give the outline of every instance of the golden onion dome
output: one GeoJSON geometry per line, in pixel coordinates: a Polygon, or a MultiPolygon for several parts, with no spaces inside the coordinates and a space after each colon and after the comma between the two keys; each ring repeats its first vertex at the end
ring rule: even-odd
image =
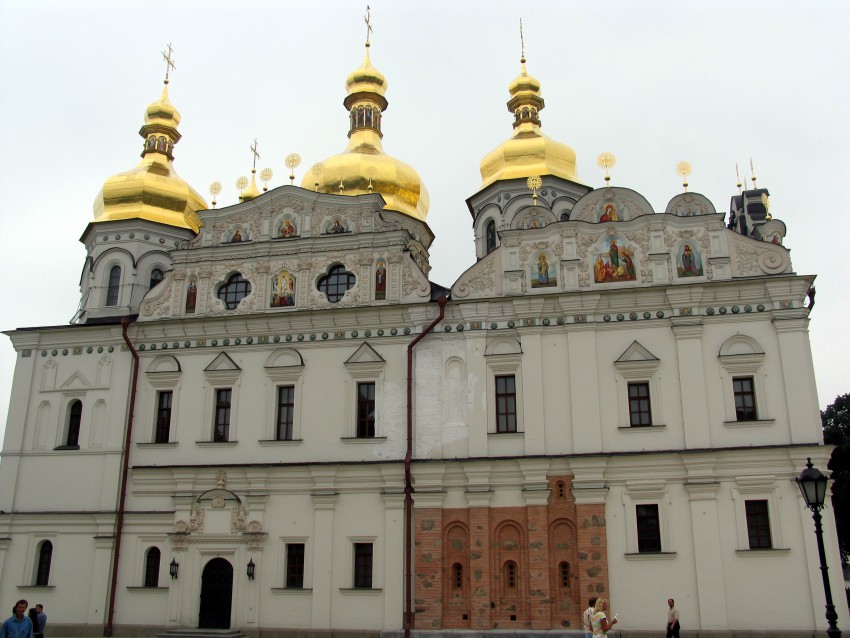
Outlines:
{"type": "Polygon", "coordinates": [[[302,187],[320,192],[353,195],[380,193],[386,201],[384,209],[397,211],[421,220],[426,218],[430,202],[429,195],[416,170],[409,165],[385,153],[382,146],[381,120],[388,103],[384,96],[387,85],[385,77],[370,62],[368,41],[364,63],[346,78],[347,95],[343,104],[349,112],[350,127],[348,147],[341,153],[333,156],[314,166],[302,180],[302,187]]]}
{"type": "Polygon", "coordinates": [[[514,114],[514,135],[485,156],[480,165],[482,180],[482,189],[497,181],[541,175],[554,175],[577,183],[575,150],[564,144],[553,140],[542,133],[539,115],[545,104],[540,92],[540,82],[526,71],[524,56],[521,60],[521,74],[509,84],[510,99],[507,103],[508,110],[514,114]]]}
{"type": "Polygon", "coordinates": [[[141,160],[135,168],[108,178],[93,202],[95,222],[129,219],[144,219],[173,226],[191,229],[198,233],[201,223],[196,211],[208,208],[205,200],[184,180],[178,176],[173,167],[173,147],[182,137],[177,130],[180,120],[180,114],[168,100],[167,80],[160,99],[148,106],[145,115],[145,121],[139,132],[145,141],[141,160]]]}

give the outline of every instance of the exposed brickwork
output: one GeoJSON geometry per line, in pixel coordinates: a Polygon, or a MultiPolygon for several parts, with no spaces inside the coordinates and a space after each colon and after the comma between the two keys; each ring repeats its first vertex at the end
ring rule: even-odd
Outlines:
{"type": "Polygon", "coordinates": [[[471,507],[467,509],[417,509],[415,513],[415,628],[420,629],[454,628],[491,629],[580,629],[584,598],[608,592],[607,544],[603,504],[576,505],[571,492],[571,476],[550,477],[550,496],[546,505],[530,505],[526,507],[471,507]]]}

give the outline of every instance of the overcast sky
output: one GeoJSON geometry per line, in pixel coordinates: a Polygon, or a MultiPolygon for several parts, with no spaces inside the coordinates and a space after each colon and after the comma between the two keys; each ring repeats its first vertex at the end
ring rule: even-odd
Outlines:
{"type": "MultiPolygon", "coordinates": [[[[389,108],[383,119],[384,150],[416,168],[431,194],[429,225],[437,237],[431,249],[432,280],[449,287],[474,261],[471,219],[464,201],[480,187],[479,161],[512,133],[507,86],[520,71],[519,17],[523,17],[528,72],[540,80],[547,108],[541,113],[544,133],[576,149],[579,180],[598,188],[605,183],[594,159],[602,150],[616,154],[611,183],[640,191],[659,213],[682,188],[674,165],[684,159],[694,165],[689,184],[724,212],[736,191],[735,164],[747,175],[752,156],[760,187],[770,188],[773,215],[787,224],[786,241],[796,273],[817,275],[817,299],[810,330],[821,407],[850,390],[848,319],[850,262],[841,247],[849,235],[847,184],[850,173],[850,4],[843,0],[802,2],[578,0],[546,2],[369,0],[373,8],[372,63],[387,76],[389,108]]],[[[365,2],[158,1],[0,0],[0,230],[6,302],[0,308],[0,329],[68,323],[79,302],[79,279],[86,252],[78,239],[92,218],[92,202],[106,178],[136,165],[143,142],[138,135],[146,106],[159,98],[165,66],[160,52],[170,41],[177,66],[168,89],[183,118],[175,163],[176,171],[206,197],[211,181],[225,185],[218,205],[237,203],[236,179],[251,172],[250,143],[259,139],[259,166],[274,169],[273,187],[287,183],[284,156],[297,151],[304,159],[295,183],[313,163],[341,151],[347,143],[344,78],[363,60],[365,2]]],[[[0,428],[4,427],[15,357],[9,339],[0,336],[0,428]]]]}

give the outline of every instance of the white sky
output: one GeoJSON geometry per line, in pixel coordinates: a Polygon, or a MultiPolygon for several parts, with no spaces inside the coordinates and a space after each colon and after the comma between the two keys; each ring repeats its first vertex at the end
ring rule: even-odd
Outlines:
{"type": "MultiPolygon", "coordinates": [[[[432,197],[428,222],[437,237],[431,249],[432,280],[448,287],[474,260],[471,220],[464,201],[480,186],[479,161],[512,133],[507,86],[519,71],[518,18],[523,17],[528,71],[541,81],[546,107],[541,116],[545,133],[577,150],[579,179],[598,188],[604,183],[594,158],[604,150],[617,155],[612,184],[637,189],[659,213],[682,188],[673,167],[682,159],[694,165],[689,184],[725,213],[735,189],[735,162],[745,175],[752,155],[759,186],[771,189],[772,214],[785,222],[795,272],[817,275],[817,298],[810,329],[821,407],[850,390],[848,262],[841,244],[848,239],[847,195],[842,192],[850,173],[850,37],[850,5],[845,0],[800,2],[583,0],[522,2],[499,0],[369,0],[373,8],[372,62],[387,76],[389,108],[383,117],[384,150],[417,168],[432,197]]],[[[171,100],[183,116],[174,166],[203,195],[215,179],[225,184],[219,205],[236,203],[235,179],[251,170],[250,143],[257,137],[262,166],[275,169],[271,187],[287,183],[284,156],[297,151],[304,159],[295,183],[313,163],[341,151],[347,142],[344,79],[363,59],[365,0],[311,2],[0,0],[0,258],[6,301],[0,309],[0,329],[68,323],[77,308],[84,247],[77,241],[92,216],[92,201],[107,177],[135,166],[139,158],[144,108],[159,97],[165,67],[159,52],[172,42],[177,67],[169,87],[171,100]]],[[[0,336],[0,430],[4,427],[15,357],[9,339],[0,336]]]]}

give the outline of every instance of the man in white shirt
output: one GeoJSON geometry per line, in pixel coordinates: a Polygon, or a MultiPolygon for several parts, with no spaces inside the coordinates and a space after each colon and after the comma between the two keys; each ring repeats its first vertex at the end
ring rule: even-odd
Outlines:
{"type": "Polygon", "coordinates": [[[679,620],[679,611],[674,603],[674,599],[668,599],[668,616],[666,628],[666,638],[679,638],[680,625],[679,620]]]}
{"type": "Polygon", "coordinates": [[[594,612],[594,608],[598,597],[591,597],[589,600],[589,606],[583,613],[583,626],[585,633],[585,638],[592,638],[593,634],[592,627],[592,617],[594,612]]]}

